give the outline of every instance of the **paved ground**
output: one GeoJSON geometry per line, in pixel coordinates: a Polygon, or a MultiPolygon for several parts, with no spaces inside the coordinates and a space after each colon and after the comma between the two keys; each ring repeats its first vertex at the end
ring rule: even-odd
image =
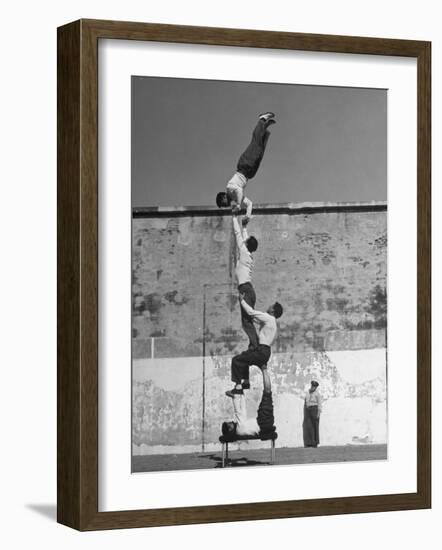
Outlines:
{"type": "MultiPolygon", "coordinates": [[[[316,448],[276,448],[276,465],[293,464],[363,461],[382,460],[387,459],[387,445],[350,445],[346,446],[327,446],[316,448]]],[[[132,472],[208,469],[221,467],[221,450],[216,453],[168,454],[162,455],[136,456],[132,457],[132,472]]],[[[229,452],[230,467],[253,466],[269,465],[270,456],[270,444],[268,449],[229,452]]]]}

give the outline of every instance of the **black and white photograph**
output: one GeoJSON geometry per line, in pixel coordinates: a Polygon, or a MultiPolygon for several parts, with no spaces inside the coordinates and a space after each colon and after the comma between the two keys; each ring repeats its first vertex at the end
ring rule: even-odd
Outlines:
{"type": "Polygon", "coordinates": [[[387,130],[388,91],[384,89],[137,76],[131,78],[132,315],[132,473],[143,472],[388,460],[387,359],[387,130]]]}
{"type": "Polygon", "coordinates": [[[3,150],[1,235],[2,239],[2,530],[0,546],[8,549],[117,550],[161,549],[224,550],[229,545],[264,550],[283,544],[302,550],[414,550],[439,540],[442,515],[442,402],[436,390],[442,385],[442,291],[442,218],[437,211],[442,199],[442,116],[442,38],[438,3],[373,0],[365,9],[346,0],[303,2],[224,1],[220,6],[199,0],[36,2],[27,1],[4,4],[2,114],[3,150]]]}

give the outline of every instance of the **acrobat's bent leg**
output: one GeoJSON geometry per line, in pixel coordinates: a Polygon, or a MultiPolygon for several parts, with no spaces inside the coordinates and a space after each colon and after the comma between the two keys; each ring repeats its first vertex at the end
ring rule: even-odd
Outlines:
{"type": "MultiPolygon", "coordinates": [[[[226,396],[232,397],[236,394],[242,394],[244,387],[242,381],[248,377],[249,364],[245,355],[248,352],[244,352],[241,354],[237,355],[232,358],[231,367],[231,379],[234,383],[234,389],[226,391],[226,396]]],[[[244,389],[248,389],[246,384],[244,389]]]]}
{"type": "Polygon", "coordinates": [[[252,365],[256,365],[262,370],[266,368],[266,364],[270,357],[270,352],[268,346],[258,346],[258,349],[250,349],[245,351],[240,354],[235,356],[232,358],[231,369],[232,381],[236,384],[234,389],[243,389],[241,382],[249,372],[249,367],[252,365]]]}
{"type": "Polygon", "coordinates": [[[243,389],[242,380],[248,380],[249,370],[249,366],[257,364],[262,364],[262,359],[261,355],[258,351],[252,350],[246,350],[240,354],[233,357],[231,364],[231,378],[235,385],[235,389],[243,389]]]}

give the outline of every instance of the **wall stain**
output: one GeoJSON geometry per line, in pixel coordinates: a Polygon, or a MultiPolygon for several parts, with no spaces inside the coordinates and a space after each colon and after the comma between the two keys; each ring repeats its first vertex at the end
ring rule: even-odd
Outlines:
{"type": "Polygon", "coordinates": [[[181,306],[187,303],[189,300],[184,294],[180,294],[177,290],[173,290],[165,293],[164,298],[170,303],[181,306]]]}
{"type": "MultiPolygon", "coordinates": [[[[282,227],[280,217],[257,213],[251,223],[250,232],[256,234],[260,244],[254,256],[253,284],[257,295],[256,309],[264,311],[275,298],[284,305],[284,315],[278,322],[280,331],[276,345],[279,351],[321,350],[328,342],[336,349],[347,346],[349,340],[356,342],[352,335],[366,333],[371,346],[382,340],[378,333],[386,330],[386,265],[387,253],[386,211],[360,212],[355,211],[342,216],[327,213],[286,216],[282,227]],[[289,237],[282,242],[281,231],[287,231],[289,237]]],[[[207,353],[238,353],[247,347],[247,338],[242,330],[236,288],[234,261],[236,246],[229,217],[215,215],[172,218],[138,218],[133,220],[133,292],[132,301],[134,340],[142,342],[154,334],[166,335],[171,341],[163,350],[172,357],[193,353],[202,336],[203,298],[206,293],[206,329],[211,329],[206,339],[207,353]],[[191,233],[187,247],[177,245],[177,230],[191,233]],[[214,240],[217,231],[216,239],[226,235],[224,242],[214,240]],[[232,332],[222,332],[227,327],[231,327],[232,332]],[[209,285],[209,294],[203,291],[209,285]]]]}

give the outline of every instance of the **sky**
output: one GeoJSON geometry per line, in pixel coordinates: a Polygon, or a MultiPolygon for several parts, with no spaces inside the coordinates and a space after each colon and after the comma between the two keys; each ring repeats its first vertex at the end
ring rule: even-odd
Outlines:
{"type": "Polygon", "coordinates": [[[216,193],[224,190],[227,182],[236,170],[236,162],[248,143],[259,114],[266,111],[274,111],[277,123],[270,128],[271,134],[258,174],[247,184],[246,194],[256,204],[296,203],[303,202],[382,201],[387,199],[387,90],[282,84],[199,80],[133,76],[132,81],[132,141],[131,145],[132,177],[132,203],[133,207],[214,205],[216,193]]]}

